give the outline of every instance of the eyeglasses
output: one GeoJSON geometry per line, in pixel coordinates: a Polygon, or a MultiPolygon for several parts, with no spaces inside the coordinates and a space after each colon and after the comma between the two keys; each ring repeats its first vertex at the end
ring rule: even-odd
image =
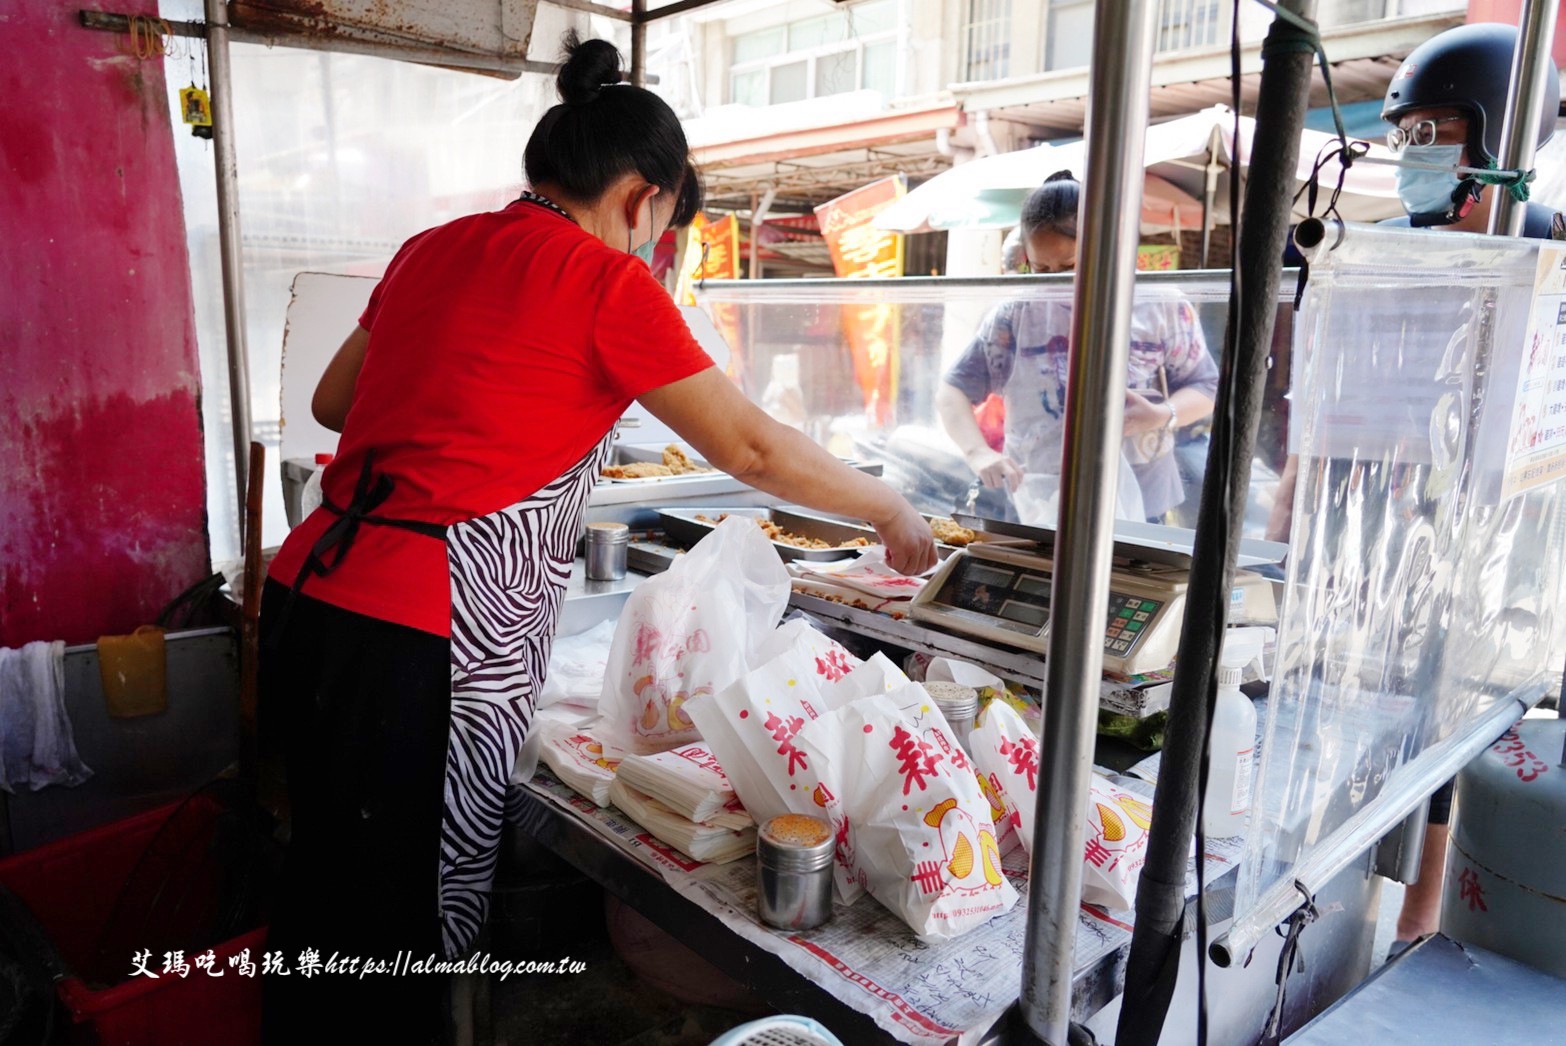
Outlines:
{"type": "Polygon", "coordinates": [[[1387,146],[1394,152],[1400,152],[1410,145],[1424,147],[1436,144],[1438,125],[1455,122],[1466,121],[1466,116],[1459,115],[1439,118],[1430,118],[1417,121],[1409,128],[1394,126],[1386,135],[1387,146]]]}

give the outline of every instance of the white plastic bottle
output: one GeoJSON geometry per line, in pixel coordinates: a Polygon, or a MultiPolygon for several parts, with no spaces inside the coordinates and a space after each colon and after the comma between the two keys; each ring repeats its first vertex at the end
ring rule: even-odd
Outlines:
{"type": "Polygon", "coordinates": [[[1243,833],[1250,812],[1257,717],[1253,703],[1239,688],[1244,667],[1262,654],[1268,628],[1235,628],[1227,631],[1218,671],[1216,704],[1209,739],[1209,776],[1203,811],[1203,831],[1209,837],[1230,837],[1243,833]]]}

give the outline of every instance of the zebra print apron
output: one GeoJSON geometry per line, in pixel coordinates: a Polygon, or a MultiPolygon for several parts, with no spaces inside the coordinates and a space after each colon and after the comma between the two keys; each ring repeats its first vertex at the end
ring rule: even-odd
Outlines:
{"type": "Polygon", "coordinates": [[[522,501],[500,511],[447,527],[445,534],[451,583],[451,724],[448,739],[439,875],[439,907],[445,958],[456,960],[470,951],[487,915],[508,783],[533,716],[537,695],[542,690],[562,595],[572,569],[583,510],[612,444],[612,431],[575,466],[522,501]]]}

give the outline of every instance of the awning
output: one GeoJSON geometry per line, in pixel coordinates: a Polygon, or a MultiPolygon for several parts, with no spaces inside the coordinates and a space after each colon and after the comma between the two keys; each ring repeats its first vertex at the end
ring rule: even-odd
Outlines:
{"type": "MultiPolygon", "coordinates": [[[[1023,200],[1052,173],[1067,169],[1080,178],[1085,168],[1086,143],[1080,140],[1063,146],[1046,145],[969,161],[923,184],[881,214],[874,223],[883,228],[905,232],[958,228],[997,228],[1015,225],[1023,200]]],[[[1144,233],[1168,231],[1178,214],[1181,228],[1198,228],[1203,224],[1199,200],[1210,172],[1219,178],[1217,189],[1221,200],[1230,167],[1248,165],[1255,120],[1240,116],[1240,142],[1235,145],[1233,113],[1221,105],[1152,127],[1146,131],[1144,161],[1148,174],[1142,220],[1144,233]]],[[[1375,220],[1401,213],[1392,167],[1359,164],[1348,171],[1339,213],[1352,220],[1375,220]]],[[[1331,135],[1306,129],[1302,134],[1298,178],[1307,179],[1319,153],[1336,140],[1331,135]]],[[[1392,156],[1383,145],[1372,144],[1372,154],[1383,159],[1392,156]]],[[[1225,208],[1217,207],[1211,217],[1214,224],[1226,221],[1225,208]]],[[[1335,185],[1337,166],[1329,166],[1330,180],[1335,185]]]]}

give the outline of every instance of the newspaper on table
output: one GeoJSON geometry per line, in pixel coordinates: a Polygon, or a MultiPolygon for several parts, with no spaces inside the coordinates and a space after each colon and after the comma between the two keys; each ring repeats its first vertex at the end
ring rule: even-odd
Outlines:
{"type": "MultiPolygon", "coordinates": [[[[1019,996],[1025,943],[1027,851],[1019,847],[1004,857],[1003,870],[1023,899],[1011,910],[957,939],[933,945],[922,943],[900,918],[866,895],[850,906],[834,906],[833,920],[818,929],[801,932],[776,931],[761,924],[756,914],[756,872],[754,856],[723,865],[697,864],[663,844],[614,808],[600,808],[544,772],[523,788],[573,817],[661,877],[674,890],[708,912],[743,939],[778,956],[788,966],[844,1004],[868,1015],[899,1042],[931,1046],[957,1039],[962,1043],[976,1043],[1019,996]]],[[[1074,959],[1079,973],[1130,943],[1134,915],[1083,905],[1079,912],[1074,959]]],[[[1239,840],[1209,840],[1206,879],[1212,883],[1240,859],[1239,840]]],[[[1152,787],[1143,781],[1113,776],[1117,785],[1152,798],[1152,787]]],[[[1187,876],[1187,897],[1195,895],[1194,862],[1187,876]]]]}

